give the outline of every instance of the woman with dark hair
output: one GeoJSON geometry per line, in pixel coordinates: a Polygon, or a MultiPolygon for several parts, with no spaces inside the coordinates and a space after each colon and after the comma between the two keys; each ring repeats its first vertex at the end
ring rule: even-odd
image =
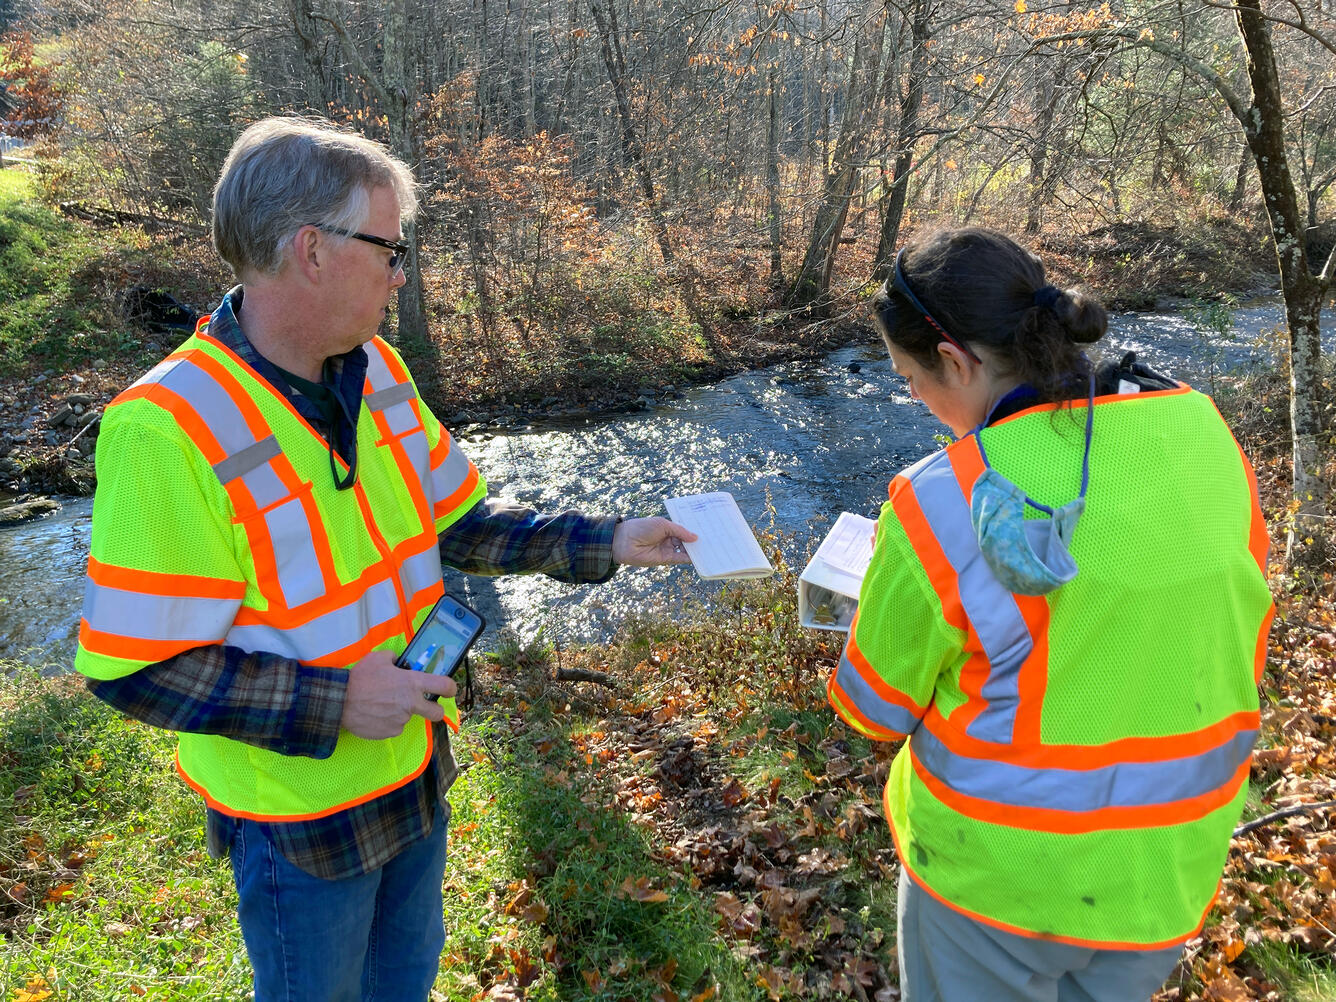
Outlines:
{"type": "Polygon", "coordinates": [[[899,947],[902,997],[911,1001],[1144,1000],[1163,983],[1214,900],[1232,829],[1241,813],[1258,722],[1257,687],[1272,609],[1264,571],[1268,544],[1252,471],[1210,399],[1133,361],[1093,366],[1078,346],[1097,341],[1108,327],[1104,308],[1081,292],[1050,286],[1039,259],[1000,233],[972,228],[939,232],[909,243],[874,302],[876,322],[898,373],[958,439],[893,479],[846,649],[827,689],[832,706],[849,725],[875,740],[907,740],[892,766],[884,801],[900,858],[899,947]]]}

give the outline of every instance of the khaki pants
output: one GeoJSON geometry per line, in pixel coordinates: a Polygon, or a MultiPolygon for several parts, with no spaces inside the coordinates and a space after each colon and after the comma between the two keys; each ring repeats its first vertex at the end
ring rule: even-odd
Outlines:
{"type": "Polygon", "coordinates": [[[946,907],[913,882],[902,867],[897,904],[901,1002],[1144,1002],[1162,985],[1178,961],[1182,947],[1148,951],[1100,950],[1030,938],[995,929],[946,907]]]}

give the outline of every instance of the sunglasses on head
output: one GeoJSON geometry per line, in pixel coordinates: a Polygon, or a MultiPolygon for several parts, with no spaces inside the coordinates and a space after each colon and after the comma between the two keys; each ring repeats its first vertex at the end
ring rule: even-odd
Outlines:
{"type": "Polygon", "coordinates": [[[365,242],[391,250],[392,254],[388,261],[391,272],[397,271],[402,265],[410,249],[408,244],[372,235],[319,224],[314,224],[322,231],[365,242]]]}
{"type": "Polygon", "coordinates": [[[902,248],[895,257],[893,269],[892,287],[907,299],[911,306],[921,314],[926,322],[940,334],[942,338],[966,354],[977,363],[981,363],[981,359],[969,348],[950,334],[945,329],[929,312],[908,285],[902,267],[902,259],[906,249],[902,248]]]}

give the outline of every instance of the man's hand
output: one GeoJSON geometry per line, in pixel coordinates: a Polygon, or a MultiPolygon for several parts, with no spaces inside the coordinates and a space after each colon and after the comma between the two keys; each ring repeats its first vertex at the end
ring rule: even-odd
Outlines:
{"type": "Polygon", "coordinates": [[[649,517],[624,520],[615,527],[612,544],[613,559],[616,564],[636,566],[654,566],[664,564],[682,564],[691,562],[681,543],[695,541],[698,536],[686,528],[663,517],[649,517]]]}
{"type": "Polygon", "coordinates": [[[399,668],[394,663],[394,655],[387,651],[375,651],[351,666],[342,715],[342,726],[355,735],[368,739],[385,739],[399,735],[414,715],[434,721],[443,720],[443,710],[437,702],[426,698],[425,693],[432,693],[444,697],[453,697],[457,691],[456,683],[450,678],[399,668]]]}

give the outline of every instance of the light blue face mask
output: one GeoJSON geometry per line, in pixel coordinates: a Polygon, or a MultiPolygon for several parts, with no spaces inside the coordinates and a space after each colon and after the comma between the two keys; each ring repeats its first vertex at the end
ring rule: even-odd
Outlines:
{"type": "Polygon", "coordinates": [[[1013,593],[1038,596],[1049,593],[1077,576],[1078,568],[1068,549],[1077,523],[1084,510],[1089,478],[1089,461],[1093,427],[1094,381],[1092,375],[1087,410],[1081,488],[1077,498],[1055,509],[1031,499],[1019,487],[995,470],[988,461],[981,434],[986,421],[973,431],[986,468],[974,486],[971,501],[971,519],[982,555],[1000,583],[1013,593]],[[1026,505],[1046,514],[1046,519],[1024,519],[1026,505]]]}

